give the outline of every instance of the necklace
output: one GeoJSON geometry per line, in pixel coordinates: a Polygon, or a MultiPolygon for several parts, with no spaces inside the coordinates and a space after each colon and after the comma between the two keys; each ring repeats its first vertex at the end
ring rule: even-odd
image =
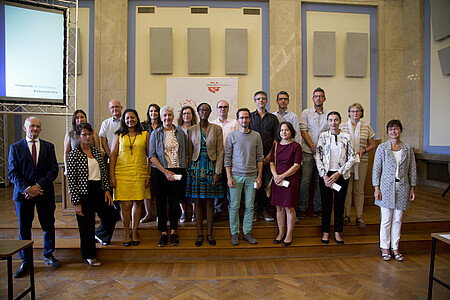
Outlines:
{"type": "Polygon", "coordinates": [[[130,144],[129,148],[130,148],[131,155],[133,155],[133,147],[136,140],[137,135],[135,134],[133,141],[131,141],[131,139],[129,135],[130,134],[127,134],[130,144]]]}

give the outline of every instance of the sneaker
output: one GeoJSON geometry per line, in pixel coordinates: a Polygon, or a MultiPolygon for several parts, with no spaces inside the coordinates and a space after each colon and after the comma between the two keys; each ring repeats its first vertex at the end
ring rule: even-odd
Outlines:
{"type": "Polygon", "coordinates": [[[275,219],[270,215],[269,215],[267,211],[264,211],[263,213],[263,217],[265,220],[265,221],[269,222],[273,222],[275,219]]]}
{"type": "Polygon", "coordinates": [[[258,219],[258,215],[259,214],[255,213],[253,215],[253,222],[256,222],[258,219]]]}
{"type": "Polygon", "coordinates": [[[235,246],[239,245],[239,234],[233,234],[231,238],[231,243],[234,247],[235,246]]]}
{"type": "Polygon", "coordinates": [[[196,220],[196,218],[194,212],[192,214],[191,222],[195,222],[196,220]]]}
{"type": "Polygon", "coordinates": [[[170,237],[170,241],[172,246],[178,246],[179,244],[179,237],[178,235],[174,233],[175,234],[171,234],[170,237]]]}
{"type": "Polygon", "coordinates": [[[102,245],[106,245],[109,243],[103,242],[103,240],[99,238],[99,237],[95,235],[95,238],[96,242],[101,244],[102,245]]]}
{"type": "Polygon", "coordinates": [[[168,236],[165,234],[163,234],[163,236],[162,234],[158,244],[159,247],[165,247],[167,245],[168,241],[168,236]]]}
{"type": "Polygon", "coordinates": [[[321,219],[322,216],[322,212],[320,211],[314,211],[313,215],[320,219],[321,219]]]}
{"type": "Polygon", "coordinates": [[[301,211],[297,214],[299,215],[297,216],[299,220],[303,219],[307,216],[306,215],[305,211],[301,211]]]}
{"type": "Polygon", "coordinates": [[[243,236],[243,240],[248,242],[249,243],[253,245],[257,244],[257,240],[252,236],[251,232],[249,233],[248,233],[243,236]]]}

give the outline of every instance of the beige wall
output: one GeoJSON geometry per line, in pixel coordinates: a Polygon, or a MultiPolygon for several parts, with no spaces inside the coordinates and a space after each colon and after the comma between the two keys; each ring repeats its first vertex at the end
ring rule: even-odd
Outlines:
{"type": "MultiPolygon", "coordinates": [[[[423,150],[423,4],[423,0],[355,0],[319,0],[315,3],[366,5],[377,7],[378,80],[377,119],[377,132],[379,138],[386,140],[385,125],[390,119],[400,118],[406,127],[402,138],[419,150],[423,150]],[[419,80],[408,80],[406,74],[418,74],[419,80]]],[[[124,0],[95,0],[95,118],[97,127],[104,118],[108,117],[107,102],[114,97],[119,98],[126,105],[127,87],[126,83],[127,73],[127,16],[128,2],[124,0]]],[[[273,0],[269,3],[270,33],[270,98],[275,99],[277,90],[285,89],[291,94],[291,109],[299,114],[302,108],[301,65],[301,0],[273,0]]],[[[275,103],[271,100],[271,111],[275,110],[275,103]]]]}

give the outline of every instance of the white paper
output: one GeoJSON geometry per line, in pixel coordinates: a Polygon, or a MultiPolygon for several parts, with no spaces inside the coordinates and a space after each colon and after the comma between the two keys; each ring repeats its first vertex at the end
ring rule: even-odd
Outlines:
{"type": "Polygon", "coordinates": [[[174,179],[178,181],[182,179],[182,175],[180,174],[176,174],[172,176],[174,177],[174,179]]]}
{"type": "Polygon", "coordinates": [[[339,192],[341,188],[341,186],[335,183],[333,183],[332,186],[332,188],[339,192]]]}
{"type": "Polygon", "coordinates": [[[282,180],[281,185],[282,183],[282,186],[287,188],[288,187],[289,187],[290,182],[286,180],[282,180]]]}
{"type": "Polygon", "coordinates": [[[360,163],[360,156],[359,155],[355,155],[355,159],[354,163],[360,163]]]}

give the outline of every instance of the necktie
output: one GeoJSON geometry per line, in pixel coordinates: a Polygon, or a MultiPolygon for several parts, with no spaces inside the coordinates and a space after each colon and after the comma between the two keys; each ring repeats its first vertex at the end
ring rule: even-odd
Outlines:
{"type": "Polygon", "coordinates": [[[37,164],[37,154],[36,143],[35,145],[36,141],[32,141],[32,157],[35,167],[37,164]]]}

